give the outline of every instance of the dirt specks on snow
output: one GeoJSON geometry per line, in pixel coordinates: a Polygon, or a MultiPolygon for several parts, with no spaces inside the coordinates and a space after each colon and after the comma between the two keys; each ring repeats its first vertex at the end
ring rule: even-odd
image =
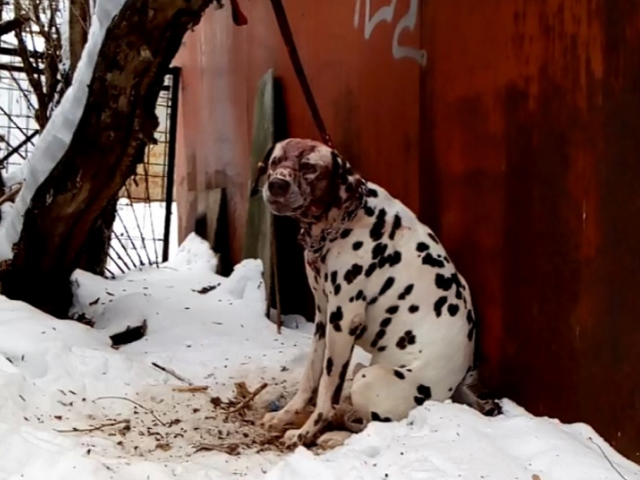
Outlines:
{"type": "MultiPolygon", "coordinates": [[[[268,410],[268,403],[260,398],[260,394],[265,388],[264,384],[253,391],[242,382],[238,382],[234,397],[227,399],[212,396],[202,388],[183,388],[167,385],[149,388],[134,399],[122,397],[104,397],[97,399],[103,407],[104,417],[100,418],[94,414],[84,415],[85,421],[83,425],[78,424],[81,420],[76,417],[72,426],[59,429],[61,433],[88,435],[85,442],[88,451],[99,453],[106,440],[110,446],[116,445],[122,458],[139,457],[156,461],[174,461],[204,452],[220,452],[232,455],[240,455],[245,453],[282,452],[280,434],[266,431],[259,426],[259,421],[268,410]],[[124,415],[123,402],[132,404],[128,415],[124,415]],[[110,410],[123,413],[110,416],[110,410]],[[117,409],[109,408],[117,401],[117,409]]],[[[56,420],[65,425],[64,417],[57,415],[56,420]]]]}

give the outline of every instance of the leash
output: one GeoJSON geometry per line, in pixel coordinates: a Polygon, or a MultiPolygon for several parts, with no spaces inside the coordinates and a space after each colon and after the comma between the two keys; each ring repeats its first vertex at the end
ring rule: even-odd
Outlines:
{"type": "Polygon", "coordinates": [[[281,0],[270,0],[276,19],[282,37],[296,76],[301,88],[316,127],[323,141],[328,147],[333,148],[333,143],[321,115],[309,83],[295,43],[289,22],[283,5],[281,0]]]}
{"type": "MultiPolygon", "coordinates": [[[[238,0],[230,0],[232,20],[235,26],[244,26],[248,24],[248,20],[242,11],[239,5],[238,0]]],[[[223,0],[214,0],[214,4],[213,6],[214,10],[220,9],[224,7],[223,0]]]]}

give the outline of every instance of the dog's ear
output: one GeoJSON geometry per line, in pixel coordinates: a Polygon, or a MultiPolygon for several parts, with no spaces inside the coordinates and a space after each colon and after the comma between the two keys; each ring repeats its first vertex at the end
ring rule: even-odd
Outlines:
{"type": "Polygon", "coordinates": [[[253,183],[250,196],[252,197],[260,193],[259,183],[263,176],[267,173],[269,161],[274,151],[275,145],[271,145],[267,150],[262,160],[258,163],[255,175],[254,183],[253,183]]]}
{"type": "Polygon", "coordinates": [[[333,183],[335,184],[339,195],[340,187],[344,188],[344,198],[340,199],[343,201],[347,201],[351,199],[357,199],[363,183],[362,177],[354,171],[349,162],[343,159],[338,152],[334,149],[331,154],[332,160],[332,171],[333,183]]]}
{"type": "Polygon", "coordinates": [[[338,152],[333,148],[331,152],[332,164],[332,176],[335,184],[346,185],[348,182],[348,175],[350,168],[346,162],[342,158],[338,152]]]}

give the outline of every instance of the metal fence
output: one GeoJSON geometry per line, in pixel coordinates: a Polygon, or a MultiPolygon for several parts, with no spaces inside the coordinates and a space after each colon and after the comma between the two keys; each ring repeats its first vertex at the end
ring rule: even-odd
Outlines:
{"type": "MultiPolygon", "coordinates": [[[[180,73],[178,68],[171,68],[165,76],[165,81],[155,109],[160,124],[155,134],[158,143],[147,146],[144,162],[138,166],[136,175],[129,180],[121,191],[111,238],[105,275],[110,277],[145,266],[158,264],[167,260],[177,235],[172,217],[177,214],[173,200],[175,148],[178,94],[180,73]]],[[[37,105],[35,96],[23,71],[21,60],[15,53],[15,44],[3,38],[0,42],[0,169],[5,179],[20,175],[20,170],[24,162],[31,154],[39,132],[34,116],[37,105]]]]}
{"type": "Polygon", "coordinates": [[[21,60],[13,52],[16,44],[2,38],[0,42],[0,165],[3,175],[18,171],[24,162],[30,155],[38,135],[38,126],[34,118],[36,103],[35,95],[31,89],[26,76],[22,70],[21,60]]]}
{"type": "Polygon", "coordinates": [[[147,146],[144,162],[138,166],[137,174],[128,181],[123,189],[117,209],[109,255],[108,274],[113,275],[146,265],[156,265],[168,259],[172,242],[177,234],[175,230],[176,222],[171,221],[176,212],[173,200],[176,133],[179,84],[180,73],[178,68],[172,68],[165,78],[165,82],[156,106],[156,111],[159,121],[159,126],[155,134],[158,143],[147,146]]]}

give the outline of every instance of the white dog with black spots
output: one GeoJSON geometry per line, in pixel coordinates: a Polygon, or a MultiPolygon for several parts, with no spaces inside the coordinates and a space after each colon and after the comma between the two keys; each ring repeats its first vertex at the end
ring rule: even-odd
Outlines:
{"type": "Polygon", "coordinates": [[[444,401],[458,393],[461,401],[489,414],[496,414],[501,409],[492,401],[478,400],[469,387],[475,383],[474,354],[476,323],[469,287],[432,231],[418,219],[414,213],[380,186],[366,181],[334,150],[318,142],[302,139],[288,139],[275,145],[268,153],[262,166],[267,178],[263,190],[264,199],[274,214],[292,216],[301,223],[300,241],[305,248],[306,271],[316,304],[315,329],[310,354],[296,394],[282,410],[264,416],[263,426],[285,430],[315,399],[315,409],[302,428],[287,430],[284,443],[289,447],[315,443],[334,446],[344,441],[350,433],[342,431],[323,432],[335,418],[355,344],[371,354],[370,366],[356,365],[348,404],[353,422],[362,428],[370,421],[396,421],[406,418],[411,410],[429,400],[444,401]]]}

